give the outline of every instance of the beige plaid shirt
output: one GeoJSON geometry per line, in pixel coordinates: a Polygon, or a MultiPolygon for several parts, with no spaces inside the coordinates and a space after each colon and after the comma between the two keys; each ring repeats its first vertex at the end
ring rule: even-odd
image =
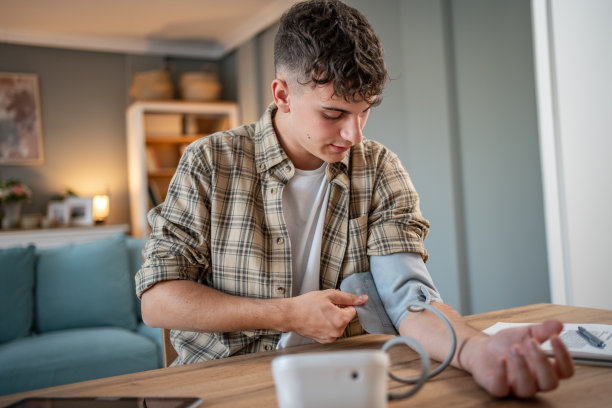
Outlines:
{"type": "MultiPolygon", "coordinates": [[[[137,292],[139,296],[156,282],[177,279],[193,280],[232,295],[257,298],[274,298],[291,297],[292,282],[290,240],[283,217],[281,201],[283,188],[294,175],[294,166],[280,146],[271,122],[277,108],[272,104],[259,121],[230,131],[217,133],[192,143],[183,154],[163,204],[151,210],[148,217],[153,230],[145,248],[145,262],[136,277],[137,292]]],[[[325,173],[330,183],[330,193],[322,239],[320,289],[336,289],[344,278],[354,273],[369,270],[369,256],[414,251],[427,258],[423,242],[430,224],[420,214],[418,196],[405,169],[396,155],[375,141],[364,140],[361,144],[354,146],[341,162],[328,164],[325,173]]],[[[235,355],[274,349],[280,337],[280,331],[262,329],[227,333],[190,332],[175,330],[171,332],[172,342],[179,356],[174,364],[185,364],[235,355]]],[[[364,333],[356,318],[346,329],[345,336],[364,333]]]]}

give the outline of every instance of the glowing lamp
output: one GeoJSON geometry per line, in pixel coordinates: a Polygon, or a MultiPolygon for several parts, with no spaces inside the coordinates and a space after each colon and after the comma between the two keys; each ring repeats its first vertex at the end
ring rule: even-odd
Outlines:
{"type": "Polygon", "coordinates": [[[106,218],[108,217],[109,213],[109,197],[106,195],[95,195],[93,198],[93,218],[96,223],[103,223],[106,218]]]}

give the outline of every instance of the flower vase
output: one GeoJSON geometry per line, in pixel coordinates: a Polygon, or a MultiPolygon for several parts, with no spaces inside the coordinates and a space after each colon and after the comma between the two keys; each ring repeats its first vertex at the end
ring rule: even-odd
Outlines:
{"type": "Polygon", "coordinates": [[[3,215],[2,220],[2,229],[12,229],[20,227],[21,216],[22,204],[21,202],[12,202],[8,203],[3,203],[2,206],[3,215]]]}

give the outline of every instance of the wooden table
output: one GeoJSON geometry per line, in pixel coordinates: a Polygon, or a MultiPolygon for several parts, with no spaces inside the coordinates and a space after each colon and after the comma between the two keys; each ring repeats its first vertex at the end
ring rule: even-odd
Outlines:
{"type": "MultiPolygon", "coordinates": [[[[198,396],[203,400],[202,407],[273,407],[277,405],[270,363],[280,352],[269,352],[235,357],[185,366],[166,368],[54,387],[0,397],[0,406],[5,406],[22,398],[33,396],[198,396]]],[[[576,373],[571,379],[563,381],[558,389],[527,400],[519,400],[514,398],[498,399],[492,398],[475,383],[469,374],[454,368],[449,368],[426,384],[415,396],[405,400],[390,402],[388,407],[469,407],[490,406],[593,407],[612,406],[612,368],[589,366],[576,366],[576,373]]],[[[466,318],[474,328],[483,329],[498,321],[515,322],[539,322],[553,317],[568,323],[597,323],[612,324],[612,311],[545,304],[533,305],[470,316],[466,318]]],[[[338,341],[330,345],[314,345],[302,346],[291,349],[291,353],[351,349],[377,349],[391,336],[381,335],[364,335],[338,341]]],[[[414,352],[399,349],[403,356],[409,356],[408,360],[417,358],[414,352]]],[[[400,389],[400,385],[389,379],[389,388],[393,390],[400,389]]]]}

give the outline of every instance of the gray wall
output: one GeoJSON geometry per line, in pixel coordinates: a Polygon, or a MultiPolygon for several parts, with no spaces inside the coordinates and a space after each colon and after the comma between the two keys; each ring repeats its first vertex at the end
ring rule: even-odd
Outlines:
{"type": "Polygon", "coordinates": [[[530,11],[529,1],[481,1],[453,2],[453,14],[457,80],[458,132],[460,138],[468,264],[473,311],[479,311],[549,300],[548,276],[535,92],[530,11]]]}
{"type": "Polygon", "coordinates": [[[550,300],[548,278],[537,125],[529,1],[479,0],[446,1],[418,0],[385,1],[385,7],[362,0],[349,1],[367,15],[383,42],[391,76],[396,79],[391,82],[382,106],[372,115],[366,130],[368,136],[382,141],[399,154],[408,169],[421,196],[421,209],[433,224],[426,243],[431,255],[428,266],[445,300],[467,314],[550,300]]]}
{"type": "Polygon", "coordinates": [[[0,166],[0,172],[4,178],[14,177],[30,186],[34,192],[32,202],[24,206],[24,213],[45,213],[47,201],[55,194],[63,194],[69,188],[81,195],[99,194],[108,191],[110,198],[109,223],[128,223],[128,210],[126,150],[124,113],[126,105],[127,87],[124,56],[116,54],[78,51],[0,44],[0,72],[34,73],[38,75],[40,96],[44,153],[44,164],[37,166],[0,166]]]}
{"type": "MultiPolygon", "coordinates": [[[[125,110],[130,101],[129,90],[134,72],[163,68],[167,63],[176,80],[181,72],[199,70],[206,61],[195,59],[176,58],[167,60],[161,57],[82,51],[15,45],[0,43],[0,72],[33,73],[38,75],[41,105],[44,158],[43,164],[36,166],[0,166],[0,175],[4,178],[17,178],[33,189],[33,200],[24,206],[23,213],[46,213],[46,205],[53,195],[64,194],[68,188],[80,195],[85,196],[107,192],[110,199],[110,212],[107,224],[129,223],[125,110]]],[[[235,80],[234,66],[221,60],[218,66],[223,66],[222,79],[224,84],[233,84],[235,80]]],[[[235,100],[236,91],[234,87],[225,85],[222,94],[223,99],[235,100]]]]}

